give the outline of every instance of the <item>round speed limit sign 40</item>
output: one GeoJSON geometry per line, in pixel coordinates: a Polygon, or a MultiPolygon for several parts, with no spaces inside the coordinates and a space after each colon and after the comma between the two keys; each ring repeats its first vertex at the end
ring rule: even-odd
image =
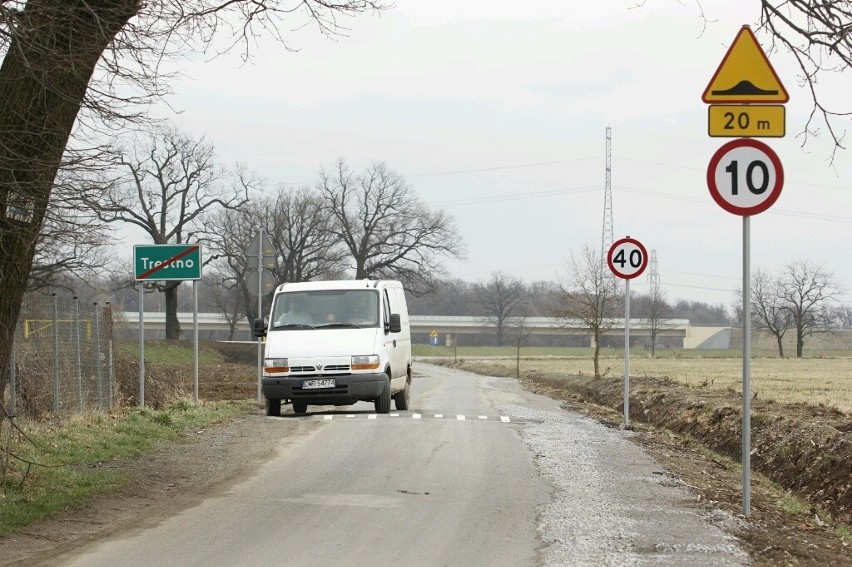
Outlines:
{"type": "Polygon", "coordinates": [[[765,211],[775,203],[781,194],[784,178],[783,168],[777,154],[768,146],[756,139],[734,139],[720,147],[712,157],[707,170],[707,184],[714,201],[725,210],[733,214],[744,216],[754,215],[765,211]]]}
{"type": "Polygon", "coordinates": [[[632,279],[642,274],[646,268],[648,263],[648,255],[644,246],[637,240],[627,237],[614,242],[611,246],[608,252],[607,259],[608,264],[613,274],[622,279],[632,279]]]}

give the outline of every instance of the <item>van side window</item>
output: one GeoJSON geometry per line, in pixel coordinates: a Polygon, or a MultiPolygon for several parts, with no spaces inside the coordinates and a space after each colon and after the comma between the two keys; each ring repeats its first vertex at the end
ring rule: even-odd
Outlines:
{"type": "Polygon", "coordinates": [[[391,315],[390,303],[388,295],[388,291],[389,290],[385,289],[383,294],[384,312],[384,316],[383,320],[386,325],[390,323],[390,313],[391,315]]]}

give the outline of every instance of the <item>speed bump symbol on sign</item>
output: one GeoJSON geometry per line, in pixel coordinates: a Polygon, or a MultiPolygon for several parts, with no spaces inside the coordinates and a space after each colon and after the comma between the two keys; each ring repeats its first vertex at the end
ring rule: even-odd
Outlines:
{"type": "Polygon", "coordinates": [[[707,103],[737,104],[760,103],[771,103],[782,104],[788,102],[789,96],[749,26],[743,26],[731,45],[704,92],[701,100],[707,103]]]}

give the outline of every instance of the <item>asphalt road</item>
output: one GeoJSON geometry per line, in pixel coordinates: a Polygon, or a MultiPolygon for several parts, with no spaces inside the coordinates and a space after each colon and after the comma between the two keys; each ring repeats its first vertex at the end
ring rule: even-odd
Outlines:
{"type": "Polygon", "coordinates": [[[383,565],[739,565],[747,559],[725,531],[726,520],[690,508],[688,491],[628,441],[629,434],[608,428],[559,408],[552,400],[524,392],[514,380],[486,377],[418,364],[412,392],[412,410],[376,416],[370,403],[339,408],[311,406],[307,415],[272,418],[280,425],[281,451],[248,480],[160,524],[84,549],[68,565],[90,566],[105,565],[383,565]],[[295,438],[297,420],[316,420],[318,426],[295,438]]]}

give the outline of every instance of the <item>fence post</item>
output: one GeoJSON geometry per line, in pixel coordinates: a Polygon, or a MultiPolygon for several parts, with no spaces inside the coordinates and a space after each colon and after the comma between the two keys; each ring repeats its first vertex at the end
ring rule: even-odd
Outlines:
{"type": "Polygon", "coordinates": [[[113,408],[115,375],[114,368],[113,337],[113,328],[112,307],[110,302],[106,302],[105,314],[107,321],[107,325],[108,335],[107,339],[108,353],[108,391],[109,409],[113,408]]]}
{"type": "Polygon", "coordinates": [[[98,399],[98,409],[102,411],[104,408],[104,403],[102,370],[100,336],[99,312],[97,302],[93,303],[95,333],[95,367],[97,383],[98,399]]]}
{"type": "Polygon", "coordinates": [[[78,411],[83,412],[83,391],[82,368],[81,352],[80,329],[80,324],[79,301],[78,297],[74,295],[74,332],[75,350],[76,354],[75,359],[75,374],[77,391],[78,411]]]}
{"type": "Polygon", "coordinates": [[[53,411],[55,415],[59,416],[60,402],[59,365],[59,344],[58,321],[58,298],[56,293],[52,293],[53,301],[53,378],[53,411]]]}

